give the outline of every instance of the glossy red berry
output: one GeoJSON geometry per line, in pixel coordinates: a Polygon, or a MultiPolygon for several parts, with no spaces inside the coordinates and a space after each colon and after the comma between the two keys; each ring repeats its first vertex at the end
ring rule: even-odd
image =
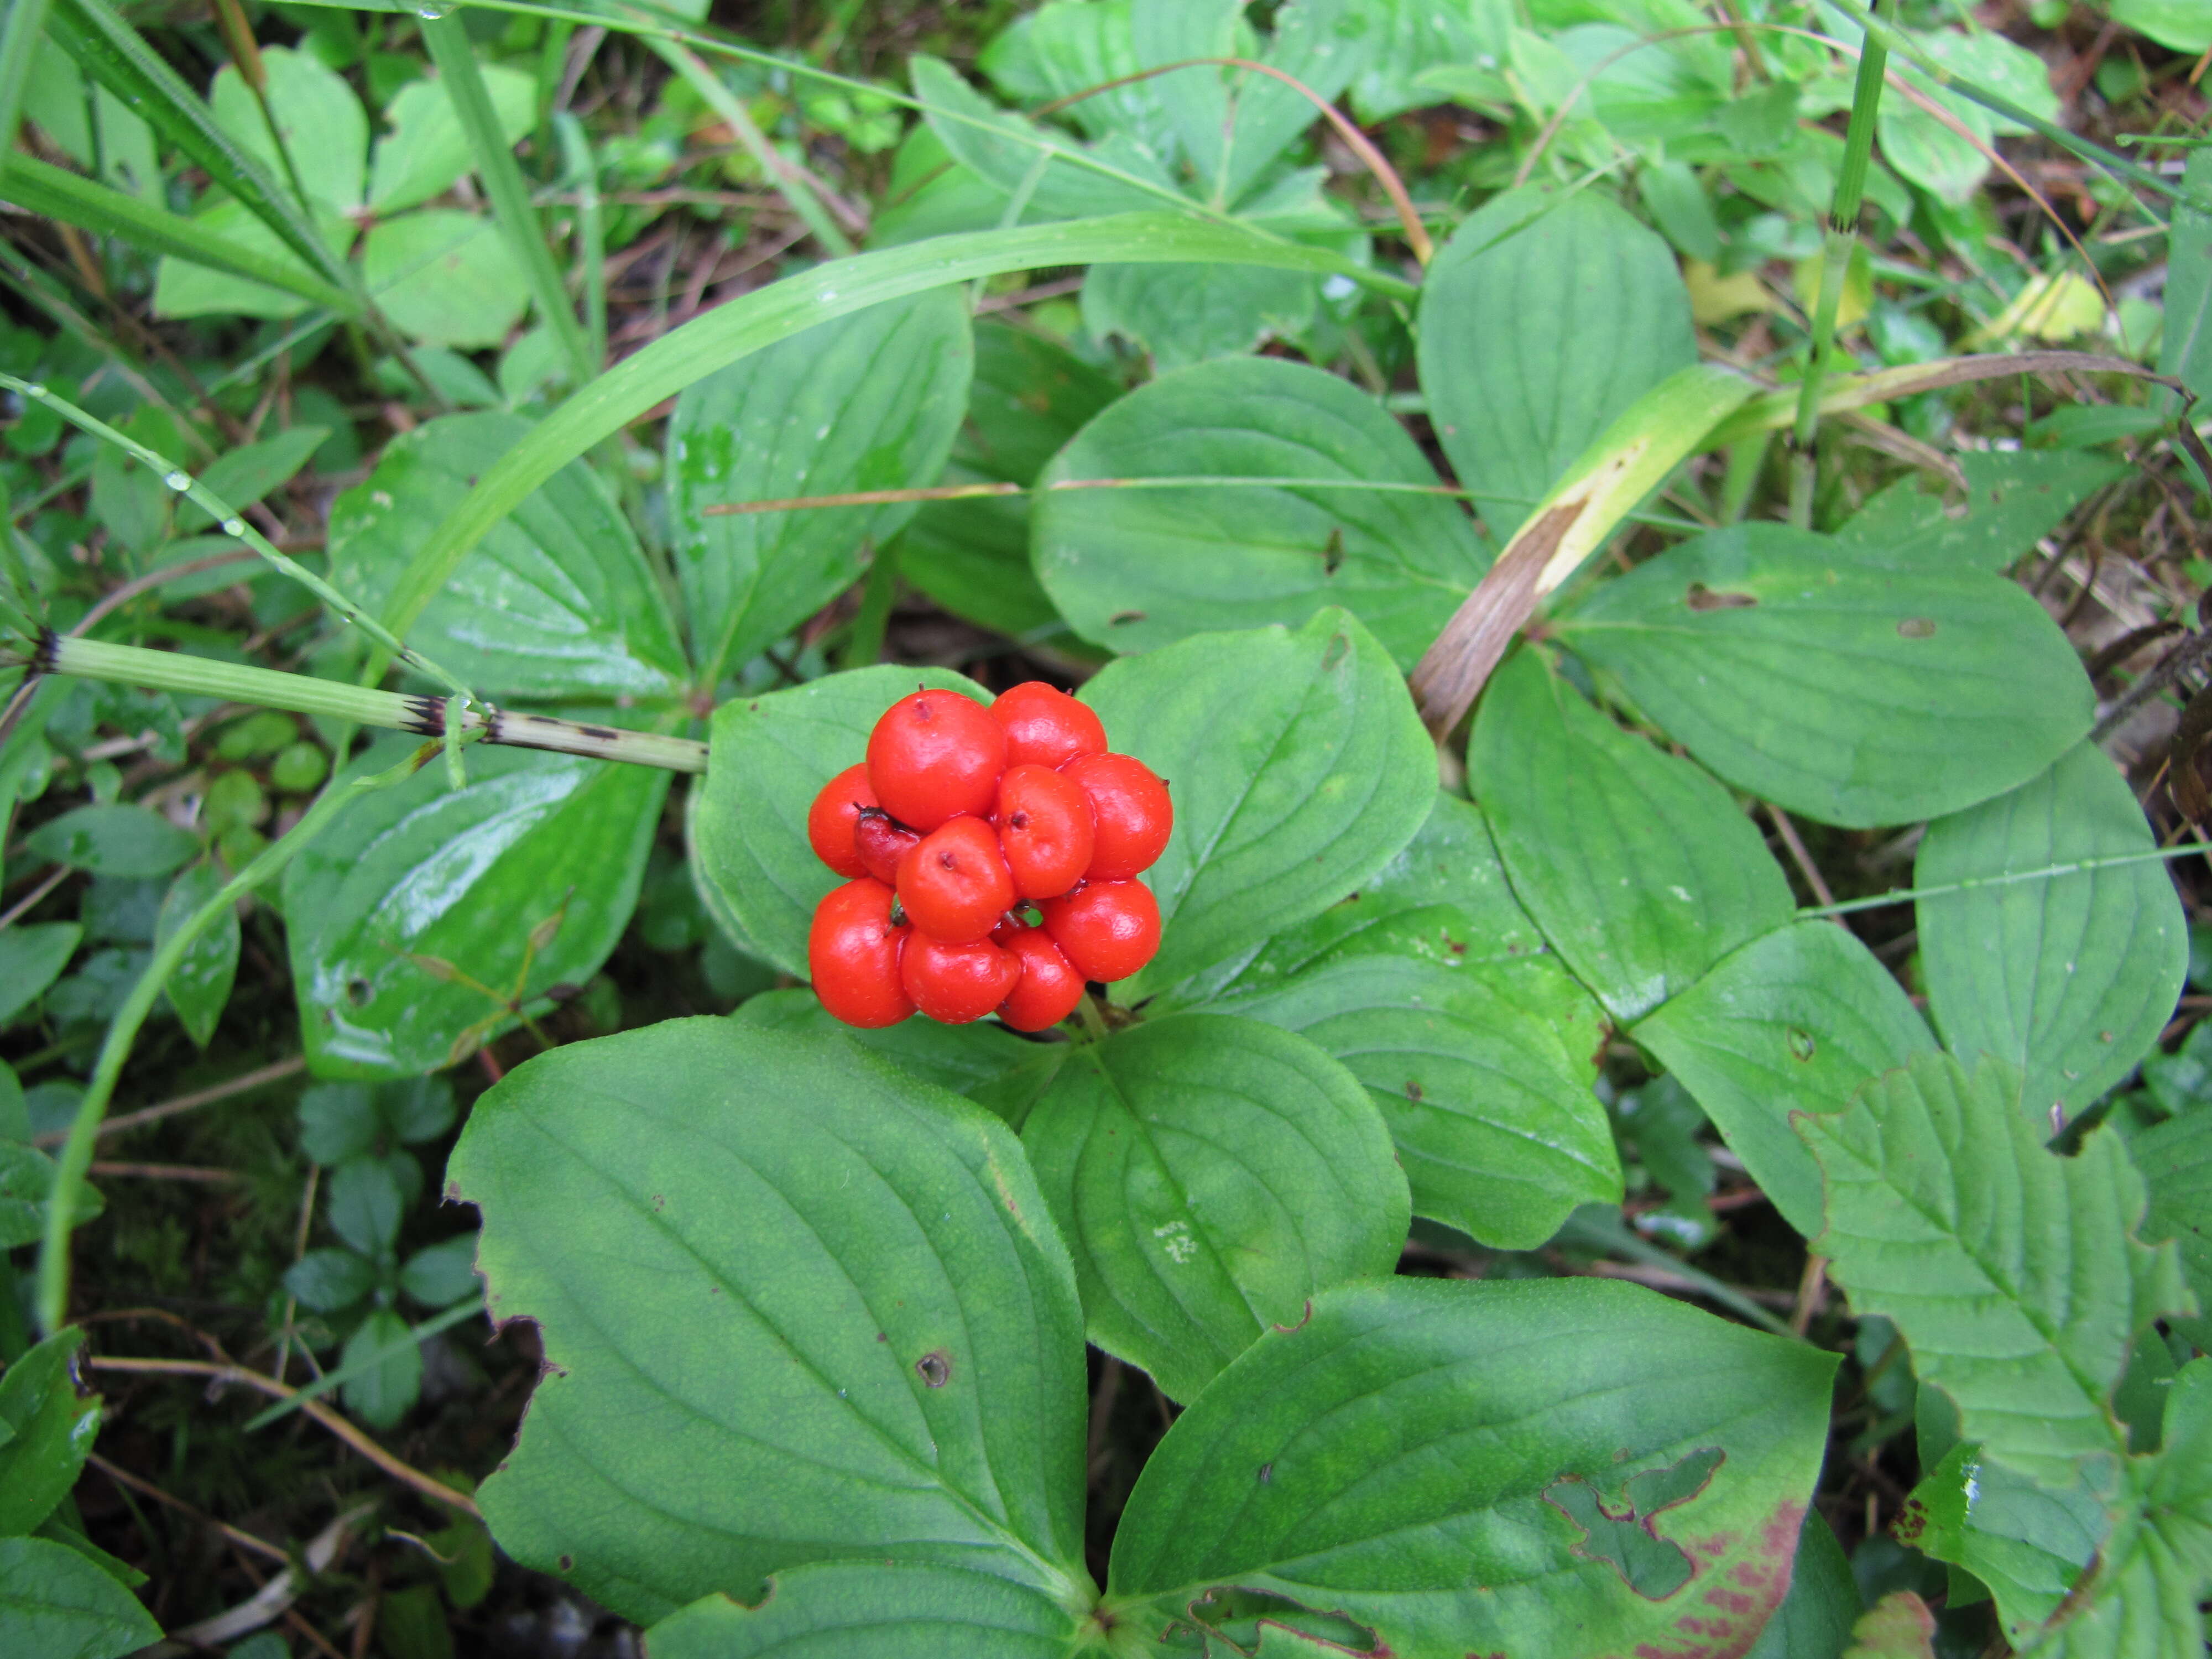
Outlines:
{"type": "Polygon", "coordinates": [[[994,1011],[1024,976],[1022,963],[1006,951],[988,940],[963,944],[947,944],[918,934],[906,946],[901,963],[902,986],[914,1002],[928,1018],[944,1024],[967,1024],[994,1011]]]}
{"type": "Polygon", "coordinates": [[[1000,781],[996,814],[1000,843],[1019,897],[1032,899],[1053,897],[1066,892],[1082,878],[1092,861],[1095,841],[1093,813],[1088,795],[1078,782],[1044,766],[1025,763],[1011,766],[1000,781]]]}
{"type": "Polygon", "coordinates": [[[866,873],[888,885],[896,885],[898,863],[905,853],[921,839],[919,833],[900,823],[877,805],[860,812],[853,829],[853,842],[858,859],[866,873]]]}
{"type": "Polygon", "coordinates": [[[1042,1031],[1071,1015],[1084,994],[1085,981],[1042,928],[1009,926],[1002,928],[993,937],[1020,967],[1019,981],[1004,999],[998,1011],[1003,1021],[1014,1030],[1027,1032],[1042,1031]]]}
{"type": "Polygon", "coordinates": [[[1068,963],[1087,981],[1109,982],[1126,978],[1145,966],[1157,952],[1162,932],[1158,904],[1150,890],[1135,881],[1090,882],[1061,898],[1046,901],[1041,906],[1045,930],[1068,963]]]}
{"type": "Polygon", "coordinates": [[[902,699],[883,715],[870,735],[866,750],[868,775],[879,803],[898,820],[926,834],[963,813],[980,817],[990,812],[1006,762],[1006,732],[980,704],[954,692],[924,690],[902,699]]]}
{"type": "Polygon", "coordinates": [[[867,1030],[895,1024],[914,1013],[915,1006],[902,982],[899,965],[912,929],[890,922],[892,889],[872,879],[861,877],[833,890],[817,904],[810,931],[808,954],[810,977],[824,1008],[841,1022],[867,1030]]]}
{"type": "Polygon", "coordinates": [[[861,809],[878,807],[877,797],[869,784],[866,765],[854,765],[836,775],[819,793],[810,808],[807,822],[808,838],[815,854],[836,873],[849,879],[867,872],[854,847],[854,829],[861,809]]]}
{"type": "Polygon", "coordinates": [[[1062,773],[1079,784],[1092,802],[1096,843],[1085,878],[1094,881],[1125,881],[1150,867],[1165,848],[1173,827],[1173,810],[1166,784],[1133,756],[1109,753],[1077,758],[1062,773]]]}
{"type": "Polygon", "coordinates": [[[1000,693],[988,711],[1006,731],[1008,765],[1036,764],[1056,769],[1079,757],[1105,752],[1108,740],[1101,720],[1093,711],[1070,696],[1041,682],[1027,682],[1000,693]]]}
{"type": "Polygon", "coordinates": [[[896,891],[908,919],[921,933],[943,943],[963,944],[985,939],[1017,899],[1012,879],[994,832],[981,817],[956,817],[922,838],[901,858],[896,891]]]}

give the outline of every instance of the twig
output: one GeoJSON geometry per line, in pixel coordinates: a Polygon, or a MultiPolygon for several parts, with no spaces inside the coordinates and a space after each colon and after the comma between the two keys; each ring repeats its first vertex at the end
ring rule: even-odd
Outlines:
{"type": "MultiPolygon", "coordinates": [[[[1819,902],[1824,906],[1834,903],[1833,893],[1813,860],[1792,821],[1782,809],[1770,802],[1765,804],[1765,810],[1796,865],[1819,902]]],[[[1838,926],[1844,925],[1837,917],[1838,926]]]]}
{"type": "Polygon", "coordinates": [[[215,1529],[237,1546],[281,1565],[289,1565],[286,1551],[218,1519],[123,1468],[95,1453],[88,1453],[86,1460],[112,1480],[215,1529]]]}
{"type": "Polygon", "coordinates": [[[2185,640],[2116,701],[2089,735],[2090,743],[2103,743],[2145,703],[2173,684],[2183,672],[2201,664],[2212,650],[2212,629],[2185,640]]]}
{"type": "Polygon", "coordinates": [[[208,1184],[235,1184],[245,1180],[237,1171],[215,1167],[150,1163],[94,1161],[88,1165],[89,1175],[114,1178],[140,1178],[161,1179],[208,1184]]]}
{"type": "MultiPolygon", "coordinates": [[[[303,1401],[298,1408],[331,1431],[366,1459],[423,1496],[479,1520],[483,1516],[474,1500],[422,1473],[383,1448],[336,1410],[316,1400],[303,1401]]],[[[126,1373],[195,1376],[244,1385],[274,1398],[289,1401],[301,1391],[265,1375],[239,1365],[201,1361],[95,1356],[82,1362],[87,1368],[126,1373]]]]}
{"type": "Polygon", "coordinates": [[[1808,1257],[1790,1323],[1792,1332],[1801,1337],[1807,1334],[1812,1318],[1825,1306],[1827,1260],[1815,1254],[1808,1257]]]}
{"type": "MultiPolygon", "coordinates": [[[[157,1104],[104,1121],[98,1133],[101,1139],[198,1109],[295,1075],[305,1068],[304,1056],[295,1055],[157,1104]]],[[[60,1144],[66,1137],[67,1131],[50,1131],[34,1137],[33,1146],[43,1146],[60,1144]]]]}
{"type": "Polygon", "coordinates": [[[60,866],[51,872],[25,896],[0,916],[0,930],[11,926],[31,909],[74,872],[69,866],[60,866]]]}

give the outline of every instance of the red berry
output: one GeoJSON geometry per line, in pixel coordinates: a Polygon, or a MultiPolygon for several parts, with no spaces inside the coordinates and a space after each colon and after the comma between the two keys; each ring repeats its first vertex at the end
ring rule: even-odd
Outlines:
{"type": "Polygon", "coordinates": [[[898,820],[926,834],[961,814],[981,817],[990,811],[1006,761],[1006,732],[982,707],[955,692],[924,690],[901,699],[878,721],[867,742],[867,770],[878,802],[898,820]]]}
{"type": "Polygon", "coordinates": [[[1017,1031],[1032,1032],[1045,1030],[1070,1016],[1084,994],[1084,981],[1042,927],[1006,927],[993,936],[1020,965],[1020,979],[998,1009],[1004,1022],[1017,1031]]]}
{"type": "Polygon", "coordinates": [[[878,807],[876,795],[868,783],[866,766],[855,764],[837,774],[818,793],[808,811],[807,833],[811,848],[823,862],[843,878],[854,878],[866,872],[864,864],[855,853],[854,825],[861,809],[878,807]]]}
{"type": "Polygon", "coordinates": [[[898,860],[922,838],[917,832],[898,823],[879,807],[871,807],[860,814],[854,826],[853,842],[860,862],[869,875],[888,885],[896,885],[898,860]]]}
{"type": "Polygon", "coordinates": [[[964,944],[985,939],[1017,899],[1012,877],[993,829],[980,817],[965,817],[954,818],[923,838],[901,858],[896,891],[908,918],[919,932],[943,943],[964,944]]]}
{"type": "Polygon", "coordinates": [[[988,711],[1006,731],[1008,764],[1036,764],[1055,769],[1079,757],[1103,753],[1107,748],[1106,734],[1097,714],[1074,698],[1041,682],[1027,682],[999,695],[988,711]]]}
{"type": "Polygon", "coordinates": [[[1063,775],[1077,781],[1091,799],[1095,823],[1095,849],[1085,875],[1091,881],[1125,881],[1150,867],[1166,847],[1173,826],[1173,811],[1166,784],[1133,757],[1109,753],[1080,757],[1063,768],[1063,775]]]}
{"type": "Polygon", "coordinates": [[[817,906],[810,931],[808,953],[810,976],[824,1008],[842,1022],[866,1030],[897,1024],[915,1011],[901,980],[900,958],[912,929],[890,923],[891,888],[862,877],[832,890],[817,906]]]}
{"type": "Polygon", "coordinates": [[[1095,836],[1091,801],[1080,784],[1044,766],[1025,763],[1011,766],[1000,781],[996,816],[1000,845],[1019,896],[1037,899],[1060,896],[1082,878],[1093,857],[1095,836]]]}
{"type": "Polygon", "coordinates": [[[946,1024],[968,1024],[994,1011],[1016,987],[1024,974],[1021,962],[988,940],[963,944],[945,944],[919,934],[908,944],[901,964],[902,981],[907,994],[932,1019],[946,1024]]]}
{"type": "Polygon", "coordinates": [[[1155,956],[1162,932],[1158,904],[1149,889],[1134,881],[1090,882],[1065,896],[1042,903],[1045,930],[1071,965],[1088,981],[1108,982],[1124,979],[1144,967],[1155,956]]]}

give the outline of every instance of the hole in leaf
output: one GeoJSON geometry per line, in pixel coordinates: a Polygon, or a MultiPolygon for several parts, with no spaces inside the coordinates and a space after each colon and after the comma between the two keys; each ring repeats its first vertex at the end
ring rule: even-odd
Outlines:
{"type": "Polygon", "coordinates": [[[1816,1040],[1811,1033],[1801,1028],[1791,1027],[1788,1031],[1787,1041],[1790,1051],[1795,1058],[1801,1061],[1808,1061],[1814,1057],[1817,1046],[1816,1040]]]}
{"type": "Polygon", "coordinates": [[[1692,1453],[1671,1466],[1639,1474],[1627,1480],[1619,1504],[1609,1504],[1597,1488],[1582,1475],[1569,1475],[1551,1485],[1543,1495],[1581,1528],[1584,1535],[1573,1549],[1586,1559],[1609,1563],[1632,1589],[1648,1600],[1662,1600],[1682,1588],[1693,1576],[1690,1559],[1676,1543],[1659,1536],[1652,1522],[1660,1513],[1689,1500],[1701,1492],[1726,1455],[1720,1447],[1708,1447],[1692,1453]]]}
{"type": "Polygon", "coordinates": [[[942,1389],[949,1381],[952,1368],[950,1358],[945,1349],[938,1349],[925,1354],[915,1364],[915,1369],[928,1388],[942,1389]]]}
{"type": "Polygon", "coordinates": [[[344,990],[348,1001],[356,1008],[366,1006],[374,996],[373,988],[365,978],[356,977],[349,981],[344,990]]]}
{"type": "Polygon", "coordinates": [[[1700,583],[1692,582],[1685,591],[1684,602],[1690,610],[1701,612],[1718,610],[1754,608],[1759,602],[1755,596],[1745,593],[1717,592],[1700,583]]]}

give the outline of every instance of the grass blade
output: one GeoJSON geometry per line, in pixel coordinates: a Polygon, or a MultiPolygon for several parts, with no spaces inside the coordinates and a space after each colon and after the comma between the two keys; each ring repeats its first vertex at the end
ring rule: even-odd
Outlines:
{"type": "MultiPolygon", "coordinates": [[[[740,297],[672,331],[581,388],[539,423],[531,435],[492,468],[422,546],[387,601],[384,623],[402,636],[472,547],[558,469],[696,380],[756,350],[825,321],[938,286],[1009,271],[1110,260],[1126,263],[1242,263],[1325,273],[1347,270],[1348,262],[1325,250],[1279,241],[1244,228],[1178,215],[1134,214],[947,236],[825,264],[740,297]]],[[[390,659],[380,650],[368,666],[379,677],[390,659]]]]}
{"type": "Polygon", "coordinates": [[[172,256],[299,295],[313,303],[349,317],[362,315],[358,298],[315,276],[212,233],[200,223],[18,151],[8,154],[0,167],[0,198],[34,213],[102,235],[118,237],[142,251],[172,256]]]}
{"type": "Polygon", "coordinates": [[[13,0],[0,39],[0,152],[12,151],[21,111],[23,96],[40,40],[45,28],[51,0],[13,0]]]}
{"type": "Polygon", "coordinates": [[[327,246],[306,214],[262,166],[216,125],[208,106],[104,0],[54,0],[50,32],[90,78],[103,85],[208,174],[210,180],[242,204],[333,286],[356,291],[357,282],[349,266],[327,246]]]}
{"type": "Polygon", "coordinates": [[[525,272],[538,311],[561,345],[577,385],[586,385],[599,368],[554,260],[512,149],[504,137],[462,21],[456,15],[421,16],[420,29],[475,155],[477,169],[487,189],[499,227],[525,272]]]}

